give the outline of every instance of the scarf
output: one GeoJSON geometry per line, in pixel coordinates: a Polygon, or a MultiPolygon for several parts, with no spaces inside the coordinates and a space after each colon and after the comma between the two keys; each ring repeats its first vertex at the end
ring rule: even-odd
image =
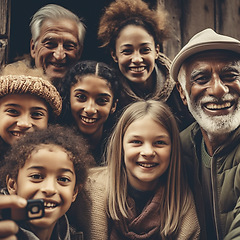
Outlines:
{"type": "Polygon", "coordinates": [[[151,240],[160,239],[160,232],[159,228],[160,222],[160,215],[159,202],[162,201],[161,193],[161,189],[159,188],[152,198],[148,201],[142,212],[138,215],[136,210],[135,201],[129,195],[127,198],[129,208],[128,212],[129,216],[128,218],[123,218],[119,221],[113,219],[112,226],[112,230],[110,234],[110,240],[151,240]]]}

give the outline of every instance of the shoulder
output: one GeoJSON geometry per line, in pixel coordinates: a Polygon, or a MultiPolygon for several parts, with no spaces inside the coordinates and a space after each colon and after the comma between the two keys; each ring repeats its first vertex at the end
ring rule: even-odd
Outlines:
{"type": "Polygon", "coordinates": [[[196,209],[192,193],[189,191],[187,196],[187,200],[185,203],[186,206],[183,206],[183,210],[184,209],[182,214],[180,224],[178,229],[177,239],[183,239],[181,240],[190,239],[200,239],[200,227],[196,211],[196,209]]]}

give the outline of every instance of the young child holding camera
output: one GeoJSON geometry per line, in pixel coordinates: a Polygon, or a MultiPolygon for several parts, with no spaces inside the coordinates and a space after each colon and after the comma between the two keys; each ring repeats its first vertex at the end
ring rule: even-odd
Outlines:
{"type": "MultiPolygon", "coordinates": [[[[79,191],[85,183],[87,176],[87,166],[89,161],[93,161],[92,157],[89,153],[88,149],[84,140],[81,136],[76,135],[71,129],[55,125],[43,130],[37,130],[33,133],[28,133],[13,144],[11,149],[5,156],[6,163],[2,168],[1,176],[6,180],[6,185],[5,194],[17,195],[28,200],[33,199],[43,199],[44,203],[44,209],[45,213],[43,217],[35,219],[30,219],[19,222],[19,231],[17,235],[18,239],[30,240],[39,239],[43,240],[56,239],[62,239],[66,240],[75,239],[82,239],[83,233],[76,233],[70,226],[66,214],[73,201],[74,202],[79,191]]],[[[31,214],[34,218],[34,213],[39,214],[40,209],[40,205],[37,205],[31,214]]]]}

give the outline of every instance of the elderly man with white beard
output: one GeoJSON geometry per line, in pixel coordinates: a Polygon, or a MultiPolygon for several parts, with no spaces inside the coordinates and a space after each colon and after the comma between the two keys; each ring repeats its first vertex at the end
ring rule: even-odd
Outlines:
{"type": "Polygon", "coordinates": [[[193,192],[198,214],[199,221],[201,226],[201,239],[207,240],[222,239],[240,239],[240,124],[240,42],[236,39],[226,36],[218,34],[211,29],[206,29],[194,35],[173,60],[170,72],[177,85],[179,91],[183,102],[186,105],[196,121],[181,133],[181,138],[183,149],[183,158],[185,165],[190,186],[193,192]]]}

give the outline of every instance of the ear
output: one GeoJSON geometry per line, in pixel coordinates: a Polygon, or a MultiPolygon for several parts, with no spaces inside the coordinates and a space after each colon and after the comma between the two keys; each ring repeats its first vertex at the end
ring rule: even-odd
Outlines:
{"type": "Polygon", "coordinates": [[[114,61],[115,62],[117,63],[118,61],[115,51],[111,50],[111,54],[112,58],[114,61]]]}
{"type": "Polygon", "coordinates": [[[110,112],[110,114],[112,114],[116,111],[118,100],[117,98],[116,100],[112,105],[110,112]]]}
{"type": "Polygon", "coordinates": [[[31,39],[30,44],[30,53],[32,58],[35,58],[35,42],[34,44],[33,39],[31,39]]]}
{"type": "Polygon", "coordinates": [[[185,92],[182,87],[180,83],[178,82],[176,82],[176,86],[178,91],[179,91],[180,96],[185,106],[186,105],[187,107],[187,102],[185,92]]]}
{"type": "Polygon", "coordinates": [[[74,202],[75,201],[79,191],[82,189],[83,185],[81,184],[76,186],[75,185],[74,192],[72,198],[72,202],[74,202]]]}
{"type": "Polygon", "coordinates": [[[7,187],[8,191],[10,194],[11,195],[17,195],[17,184],[16,180],[10,177],[8,176],[10,175],[7,175],[6,180],[7,187]]]}
{"type": "Polygon", "coordinates": [[[159,55],[160,49],[160,48],[159,44],[157,44],[155,49],[156,53],[156,55],[155,59],[157,59],[159,55]]]}

